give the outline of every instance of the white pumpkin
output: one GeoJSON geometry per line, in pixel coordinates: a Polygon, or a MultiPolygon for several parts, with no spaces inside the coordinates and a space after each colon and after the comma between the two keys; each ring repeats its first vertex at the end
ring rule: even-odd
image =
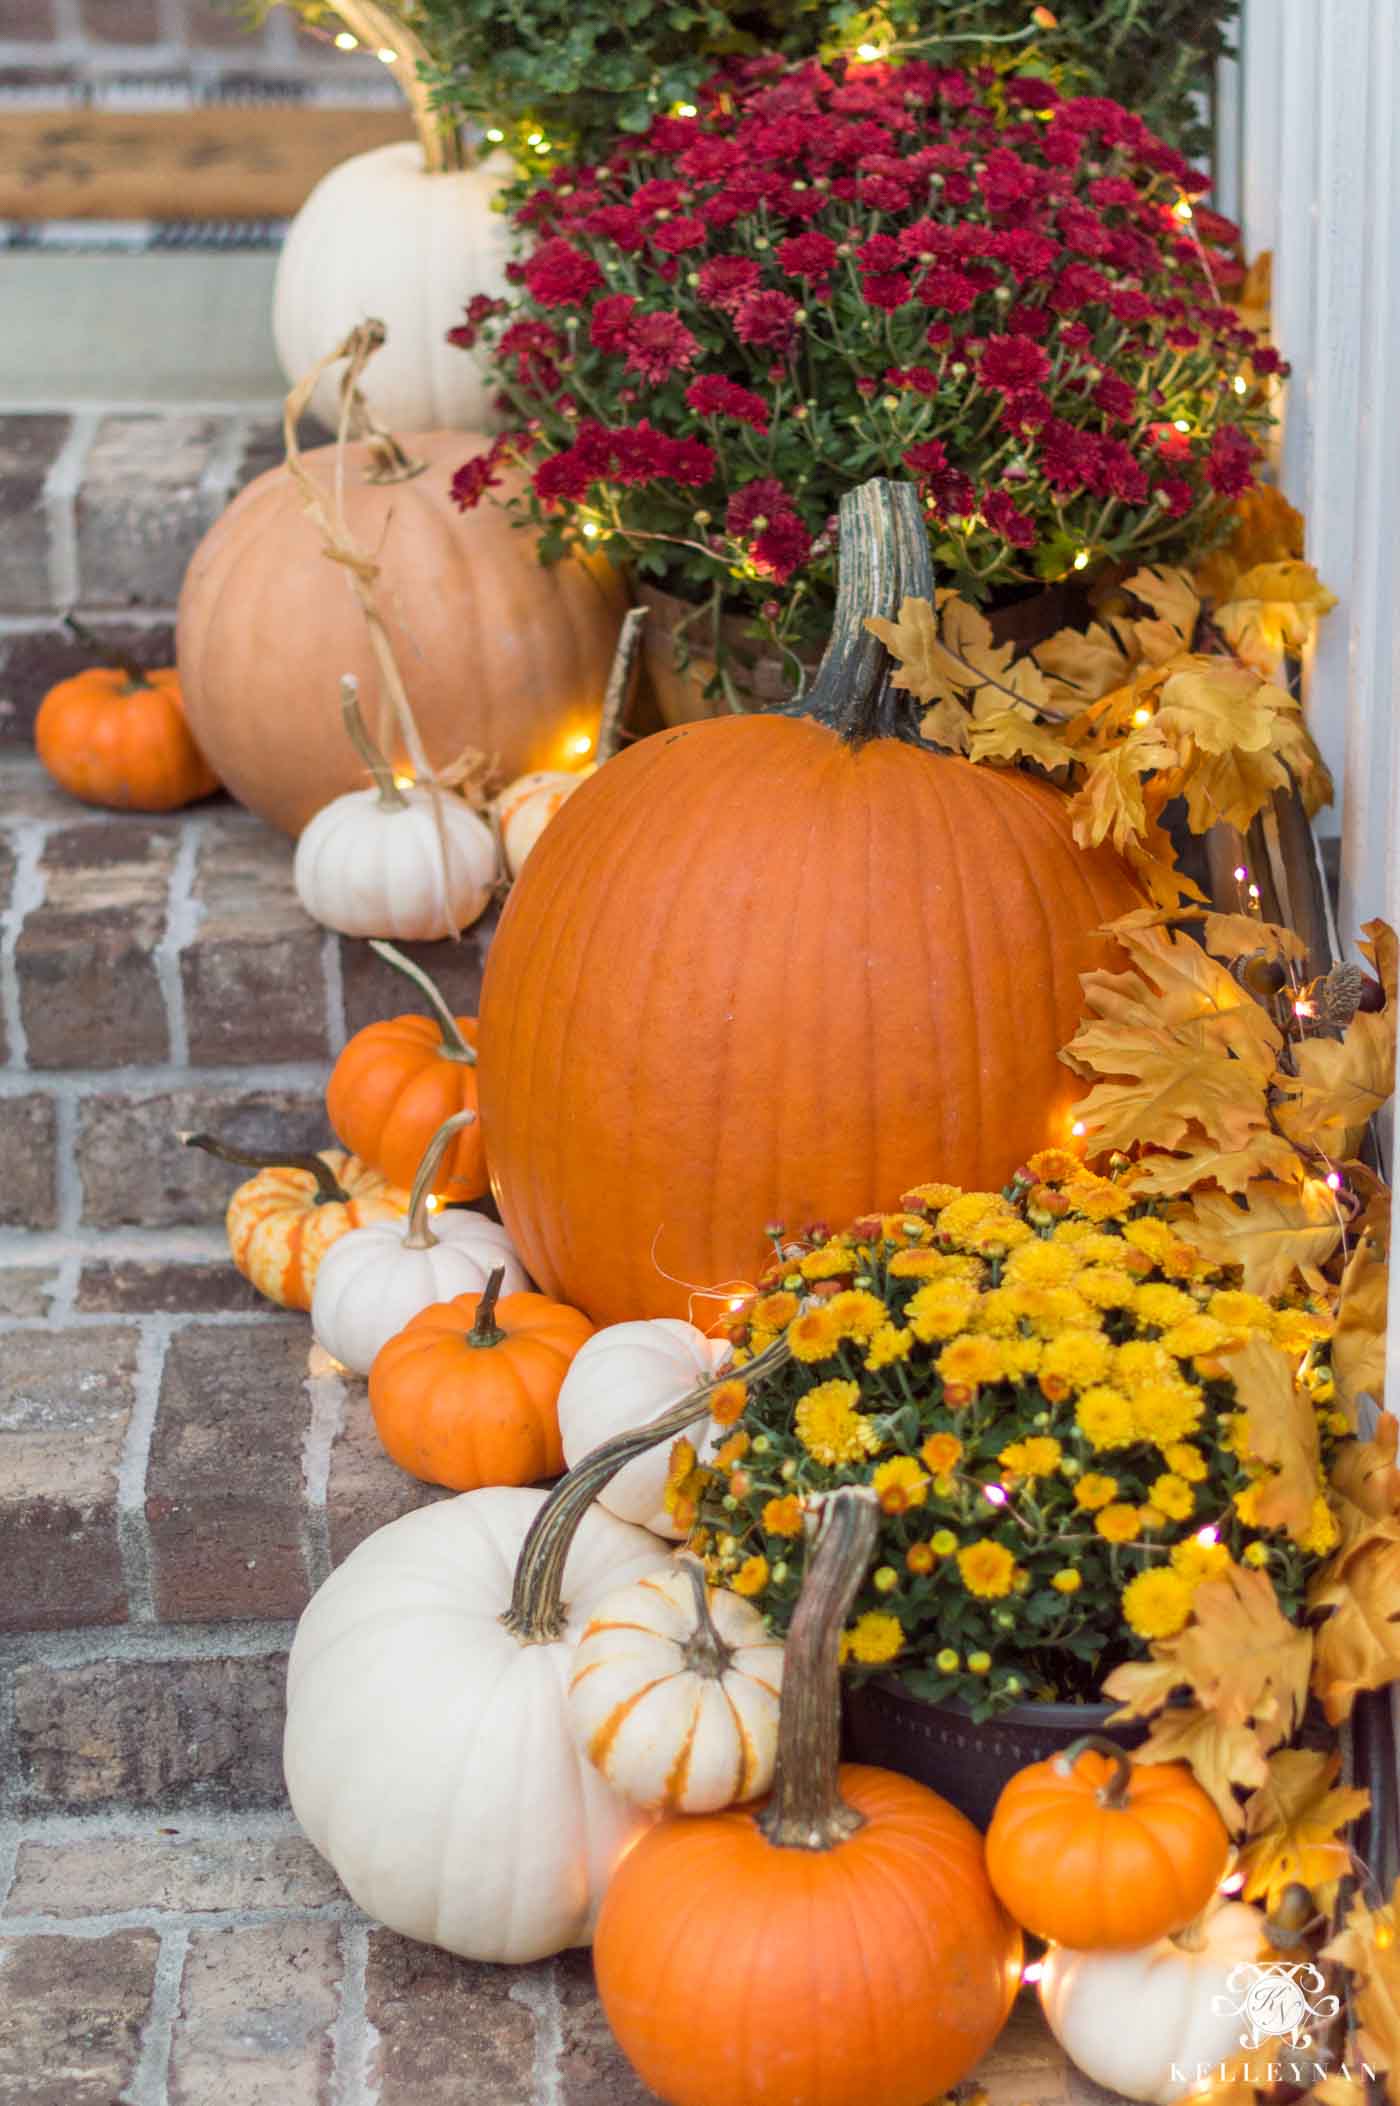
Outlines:
{"type": "MultiPolygon", "coordinates": [[[[479,349],[462,350],[446,340],[473,294],[504,294],[511,243],[510,221],[491,206],[514,169],[508,154],[496,153],[470,167],[429,172],[418,142],[382,146],[341,163],[319,181],[291,223],[279,259],[274,290],[273,331],[278,357],[291,385],[369,316],[385,322],[388,341],[360,383],[372,414],[381,425],[415,431],[449,428],[491,430],[500,423],[492,407],[498,389],[487,377],[479,349]]],[[[311,407],[322,423],[334,431],[340,410],[335,374],[321,377],[311,407]]]]}
{"type": "MultiPolygon", "coordinates": [[[[587,1341],[571,1363],[557,1401],[565,1461],[571,1468],[613,1436],[642,1428],[716,1372],[731,1350],[727,1341],[710,1339],[683,1319],[665,1318],[622,1323],[604,1328],[587,1341]]],[[[600,1502],[618,1517],[644,1526],[673,1541],[682,1535],[664,1508],[670,1451],[662,1445],[626,1464],[599,1493],[600,1502]]],[[[713,1449],[713,1434],[696,1443],[701,1454],[713,1449]]]]}
{"type": "Polygon", "coordinates": [[[514,1570],[528,1529],[547,1501],[534,1489],[488,1488],[417,1510],[366,1538],[322,1586],[301,1618],[289,1660],[283,1766],[296,1818],[360,1907],[393,1930],[478,1961],[525,1963],[589,1940],[611,1870],[649,1818],[616,1797],[578,1750],[567,1722],[567,1686],[575,1637],[603,1599],[667,1561],[657,1540],[588,1505],[562,1567],[535,1605],[533,1626],[518,1635],[501,1618],[511,1607],[514,1570]]]}
{"type": "Polygon", "coordinates": [[[498,795],[493,808],[507,872],[512,879],[518,876],[524,862],[545,829],[574,790],[595,770],[583,769],[577,772],[546,770],[530,772],[516,779],[498,795]]]}
{"type": "Polygon", "coordinates": [[[1239,1997],[1227,1988],[1231,1972],[1243,1962],[1256,1961],[1268,1948],[1264,1916],[1246,1903],[1221,1904],[1197,1929],[1138,1950],[1098,1952],[1055,1946],[1047,1953],[1039,1983],[1040,2000],[1050,2030],[1075,2065],[1098,2084],[1129,2099],[1167,2106],[1198,2085],[1198,2064],[1208,2070],[1240,2053],[1239,1997]]]}
{"type": "Polygon", "coordinates": [[[683,1556],[668,1570],[648,1575],[599,1603],[577,1643],[568,1706],[578,1744],[614,1790],[635,1805],[672,1814],[710,1812],[761,1796],[771,1784],[776,1753],[784,1650],[753,1605],[728,1590],[709,1589],[697,1561],[683,1556]]]}
{"type": "Polygon", "coordinates": [[[493,1269],[504,1269],[503,1294],[525,1291],[531,1284],[505,1229],[486,1216],[467,1209],[450,1209],[433,1220],[429,1211],[430,1187],[442,1157],[455,1135],[477,1115],[464,1110],[443,1123],[425,1152],[414,1184],[406,1223],[382,1222],[349,1232],[330,1247],[318,1270],[311,1308],[314,1338],[330,1356],[355,1373],[366,1375],[378,1350],[424,1308],[464,1293],[481,1293],[493,1269]]]}

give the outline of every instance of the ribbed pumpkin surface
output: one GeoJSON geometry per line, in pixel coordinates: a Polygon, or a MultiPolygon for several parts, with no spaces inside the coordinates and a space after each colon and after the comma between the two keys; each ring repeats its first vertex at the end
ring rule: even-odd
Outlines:
{"type": "MultiPolygon", "coordinates": [[[[624,602],[620,580],[601,560],[538,565],[531,536],[518,532],[495,502],[462,514],[450,500],[451,475],[487,442],[477,435],[438,431],[404,438],[405,451],[430,465],[417,477],[384,485],[363,480],[366,447],[348,446],[344,508],[353,537],[382,565],[376,589],[428,759],[444,767],[470,745],[493,757],[504,778],[577,759],[570,741],[595,731],[624,602]]],[[[370,729],[397,769],[413,767],[387,709],[362,612],[333,564],[284,466],[255,479],[213,527],[191,561],[180,599],[177,639],[180,674],[191,731],[218,777],[235,797],[276,826],[295,833],[331,798],[362,785],[365,770],[340,725],[339,681],[355,674],[370,729]]],[[[333,445],[306,453],[308,472],[329,489],[336,459],[333,445]]]]}
{"type": "Polygon", "coordinates": [[[993,1189],[1035,1148],[1063,1139],[1077,1083],[1056,1057],[1080,1018],[1079,975],[1111,957],[1095,930],[1141,898],[1119,857],[1075,847],[1061,796],[1036,781],[880,738],[856,749],[809,720],[755,716],[702,722],[643,740],[580,787],[542,836],[512,893],[489,955],[481,1008],[480,1103],[497,1205],[532,1277],[600,1322],[689,1313],[690,1290],[753,1277],[765,1257],[764,1223],[841,1223],[932,1177],[993,1189]]]}

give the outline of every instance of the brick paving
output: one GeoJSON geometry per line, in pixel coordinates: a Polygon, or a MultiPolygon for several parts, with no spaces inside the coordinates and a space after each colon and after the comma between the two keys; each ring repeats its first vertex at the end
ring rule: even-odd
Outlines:
{"type": "MultiPolygon", "coordinates": [[[[465,1964],[369,1925],[297,1832],[282,1791],[280,1755],[285,1658],[297,1615],[318,1583],[369,1531],[439,1495],[399,1473],[378,1447],[363,1382],[310,1363],[307,1321],[265,1305],[227,1265],[221,1211],[240,1173],[179,1145],[180,1128],[212,1128],[251,1148],[325,1145],[325,1072],[349,1032],[414,1003],[412,993],[369,951],[318,931],[290,890],[291,845],[221,798],[169,820],[89,812],[51,787],[23,739],[43,686],[76,662],[54,614],[67,592],[100,618],[128,576],[146,580],[125,640],[164,649],[179,563],[234,484],[265,463],[271,435],[247,420],[184,418],[169,435],[174,472],[142,489],[143,459],[161,446],[162,420],[97,418],[74,437],[72,420],[0,418],[0,571],[39,599],[1,615],[0,742],[0,1745],[0,2106],[597,2106],[647,2106],[601,2019],[586,1953],[515,1970],[465,1964]]],[[[1105,2096],[1069,2072],[1024,2002],[981,2077],[995,2106],[1103,2106],[1105,2096]]],[[[490,924],[453,946],[413,946],[460,1011],[475,1011],[490,924]]]]}

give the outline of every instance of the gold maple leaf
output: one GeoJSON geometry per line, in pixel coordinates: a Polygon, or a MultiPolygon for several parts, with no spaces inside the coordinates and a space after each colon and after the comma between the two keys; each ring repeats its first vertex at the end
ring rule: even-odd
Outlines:
{"type": "Polygon", "coordinates": [[[1329,1502],[1341,1532],[1339,1544],[1329,1560],[1328,1570],[1334,1577],[1343,1574],[1353,1555],[1362,1548],[1385,1541],[1400,1542],[1400,1471],[1395,1460],[1400,1421],[1388,1413],[1380,1414],[1372,1440],[1348,1439],[1333,1455],[1330,1468],[1329,1502]]]}
{"type": "MultiPolygon", "coordinates": [[[[1193,571],[1193,581],[1203,597],[1218,604],[1231,598],[1238,578],[1256,565],[1301,558],[1304,550],[1304,524],[1301,514],[1290,505],[1275,485],[1258,484],[1232,503],[1233,523],[1229,539],[1213,550],[1193,571]]],[[[1262,259],[1256,259],[1252,273],[1262,259]]]]}
{"type": "Polygon", "coordinates": [[[1223,658],[1192,657],[1163,686],[1156,724],[1164,736],[1188,737],[1202,754],[1262,753],[1272,745],[1275,719],[1275,698],[1281,694],[1252,671],[1223,658]]]}
{"type": "Polygon", "coordinates": [[[1229,1371],[1238,1404],[1245,1413],[1244,1445],[1251,1458],[1268,1466],[1272,1474],[1260,1480],[1255,1495],[1257,1520],[1265,1528],[1282,1529],[1300,1542],[1311,1524],[1314,1504],[1320,1489],[1320,1446],[1316,1412],[1309,1394],[1297,1385],[1289,1358],[1272,1342],[1253,1332],[1243,1347],[1230,1355],[1229,1371]]]}
{"type": "Polygon", "coordinates": [[[1400,1542],[1374,1539],[1353,1550],[1340,1571],[1330,1561],[1309,1587],[1308,1602],[1312,1612],[1331,1611],[1316,1631],[1313,1687],[1332,1725],[1349,1716],[1357,1692],[1382,1687],[1400,1676],[1400,1542]]]}
{"type": "Polygon", "coordinates": [[[1339,1832],[1368,1809],[1369,1793],[1336,1785],[1341,1756],[1336,1752],[1284,1749],[1270,1757],[1267,1777],[1245,1807],[1246,1841],[1239,1864],[1245,1874],[1244,1899],[1264,1899],[1270,1912],[1277,1907],[1285,1888],[1296,1881],[1309,1889],[1321,1909],[1328,1909],[1335,1897],[1338,1882],[1351,1870],[1351,1851],[1339,1832]]]}
{"type": "Polygon", "coordinates": [[[1033,658],[1047,679],[1051,698],[1056,708],[1081,708],[1125,684],[1138,657],[1137,647],[1129,635],[1125,642],[1126,624],[1115,621],[1108,625],[1094,623],[1085,631],[1063,629],[1036,648],[1033,658]]]}
{"type": "Polygon", "coordinates": [[[983,713],[983,698],[980,695],[968,746],[970,757],[977,763],[1030,760],[1051,771],[1065,766],[1073,760],[1073,754],[1053,728],[1036,717],[1000,702],[983,713]]]}
{"type": "Polygon", "coordinates": [[[1218,1043],[1260,1078],[1271,1075],[1283,1040],[1270,1018],[1222,966],[1188,938],[1142,922],[1141,909],[1108,925],[1104,932],[1128,951],[1134,970],[1118,975],[1099,970],[1082,977],[1087,1008],[1105,1020],[1166,1028],[1206,1021],[1218,1043]]]}
{"type": "Polygon", "coordinates": [[[1145,834],[1149,825],[1143,777],[1172,758],[1171,753],[1151,731],[1134,732],[1120,743],[1108,747],[1089,761],[1082,785],[1071,802],[1069,814],[1076,842],[1082,847],[1099,846],[1108,838],[1119,851],[1145,834]]]}
{"type": "Polygon", "coordinates": [[[1400,1882],[1388,1904],[1372,1910],[1360,1894],[1354,1896],[1343,1928],[1324,1949],[1321,1958],[1342,1964],[1352,1976],[1350,2015],[1357,2028],[1359,2059],[1388,2074],[1386,2089],[1393,2106],[1400,2106],[1400,1940],[1395,1929],[1400,1905],[1400,1882]]]}
{"type": "Polygon", "coordinates": [[[1333,1195],[1322,1180],[1307,1178],[1295,1184],[1271,1179],[1254,1180],[1244,1188],[1243,1205],[1223,1192],[1205,1190],[1194,1193],[1189,1214],[1180,1223],[1180,1232],[1216,1265],[1240,1264],[1246,1289],[1270,1299],[1282,1293],[1302,1266],[1323,1266],[1335,1251],[1342,1232],[1333,1195]]]}
{"type": "Polygon", "coordinates": [[[1185,571],[1146,567],[1125,581],[1123,590],[1150,607],[1156,619],[1136,619],[1130,624],[1144,660],[1153,666],[1162,664],[1189,648],[1200,614],[1200,596],[1190,576],[1185,571]]]}
{"type": "Polygon", "coordinates": [[[1374,1236],[1368,1231],[1359,1238],[1343,1273],[1332,1345],[1332,1363],[1340,1405],[1354,1417],[1359,1399],[1367,1394],[1379,1403],[1383,1396],[1386,1361],[1388,1291],[1388,1265],[1374,1236]]]}
{"type": "Polygon", "coordinates": [[[1228,1150],[1215,1147],[1201,1128],[1189,1129],[1177,1153],[1155,1152],[1144,1156],[1132,1167],[1131,1180],[1133,1192],[1152,1197],[1177,1197],[1214,1182],[1224,1192],[1240,1194],[1262,1176],[1295,1181],[1304,1175],[1304,1164],[1287,1142],[1261,1124],[1250,1136],[1244,1148],[1228,1150]]]}
{"type": "Polygon", "coordinates": [[[1303,939],[1290,929],[1241,914],[1207,912],[1201,918],[1203,942],[1214,957],[1231,960],[1252,956],[1261,951],[1282,963],[1302,963],[1307,957],[1307,947],[1303,939]]]}
{"type": "Polygon", "coordinates": [[[1305,1704],[1312,1653],[1311,1636],[1284,1617],[1268,1573],[1237,1565],[1196,1588],[1191,1622],[1177,1638],[1156,1643],[1154,1656],[1175,1670],[1177,1680],[1189,1683],[1202,1707],[1214,1711],[1225,1725],[1242,1725],[1251,1720],[1280,1740],[1293,1732],[1305,1704]]]}
{"type": "Polygon", "coordinates": [[[1319,1037],[1304,1039],[1293,1053],[1297,1076],[1281,1073],[1275,1078],[1280,1094],[1276,1115],[1279,1126],[1294,1139],[1306,1143],[1309,1138],[1335,1156],[1355,1153],[1369,1121],[1391,1096],[1395,1076],[1397,947],[1395,933],[1383,921],[1365,923],[1363,950],[1377,967],[1386,1001],[1380,1011],[1357,1011],[1340,1040],[1319,1037]]]}
{"type": "Polygon", "coordinates": [[[1276,678],[1287,653],[1300,653],[1313,635],[1318,619],[1337,605],[1336,597],[1322,584],[1312,566],[1300,560],[1288,558],[1256,564],[1235,579],[1228,596],[1214,608],[1213,622],[1231,645],[1237,657],[1269,678],[1276,678]]]}
{"type": "Polygon", "coordinates": [[[1154,1722],[1146,1742],[1132,1752],[1134,1762],[1149,1764],[1182,1760],[1189,1764],[1200,1787],[1211,1797],[1228,1829],[1237,1833],[1243,1827],[1244,1812],[1234,1786],[1257,1788],[1265,1783],[1269,1775],[1268,1758],[1257,1731],[1245,1723],[1225,1723],[1217,1713],[1197,1706],[1180,1706],[1162,1712],[1154,1722]]]}

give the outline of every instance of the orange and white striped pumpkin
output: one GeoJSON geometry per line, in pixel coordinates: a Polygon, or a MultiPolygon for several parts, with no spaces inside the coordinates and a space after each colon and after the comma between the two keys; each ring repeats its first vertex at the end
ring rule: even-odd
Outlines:
{"type": "Polygon", "coordinates": [[[784,1650],[753,1605],[732,1592],[707,1588],[699,1563],[686,1556],[605,1598],[596,1608],[577,1645],[569,1691],[570,1720],[579,1746],[616,1793],[635,1805],[672,1814],[706,1813],[757,1798],[770,1788],[776,1755],[784,1650]]]}
{"type": "Polygon", "coordinates": [[[341,1196],[327,1196],[310,1170],[289,1166],[266,1167],[235,1190],[226,1212],[226,1232],[234,1265],[265,1297],[285,1307],[308,1311],[321,1259],[332,1244],[349,1231],[374,1223],[398,1219],[407,1213],[408,1196],[354,1156],[338,1149],[318,1152],[341,1196]]]}
{"type": "Polygon", "coordinates": [[[596,769],[587,768],[574,772],[551,770],[531,771],[512,782],[496,797],[494,809],[504,860],[510,877],[516,877],[538,839],[569,797],[596,769]]]}

